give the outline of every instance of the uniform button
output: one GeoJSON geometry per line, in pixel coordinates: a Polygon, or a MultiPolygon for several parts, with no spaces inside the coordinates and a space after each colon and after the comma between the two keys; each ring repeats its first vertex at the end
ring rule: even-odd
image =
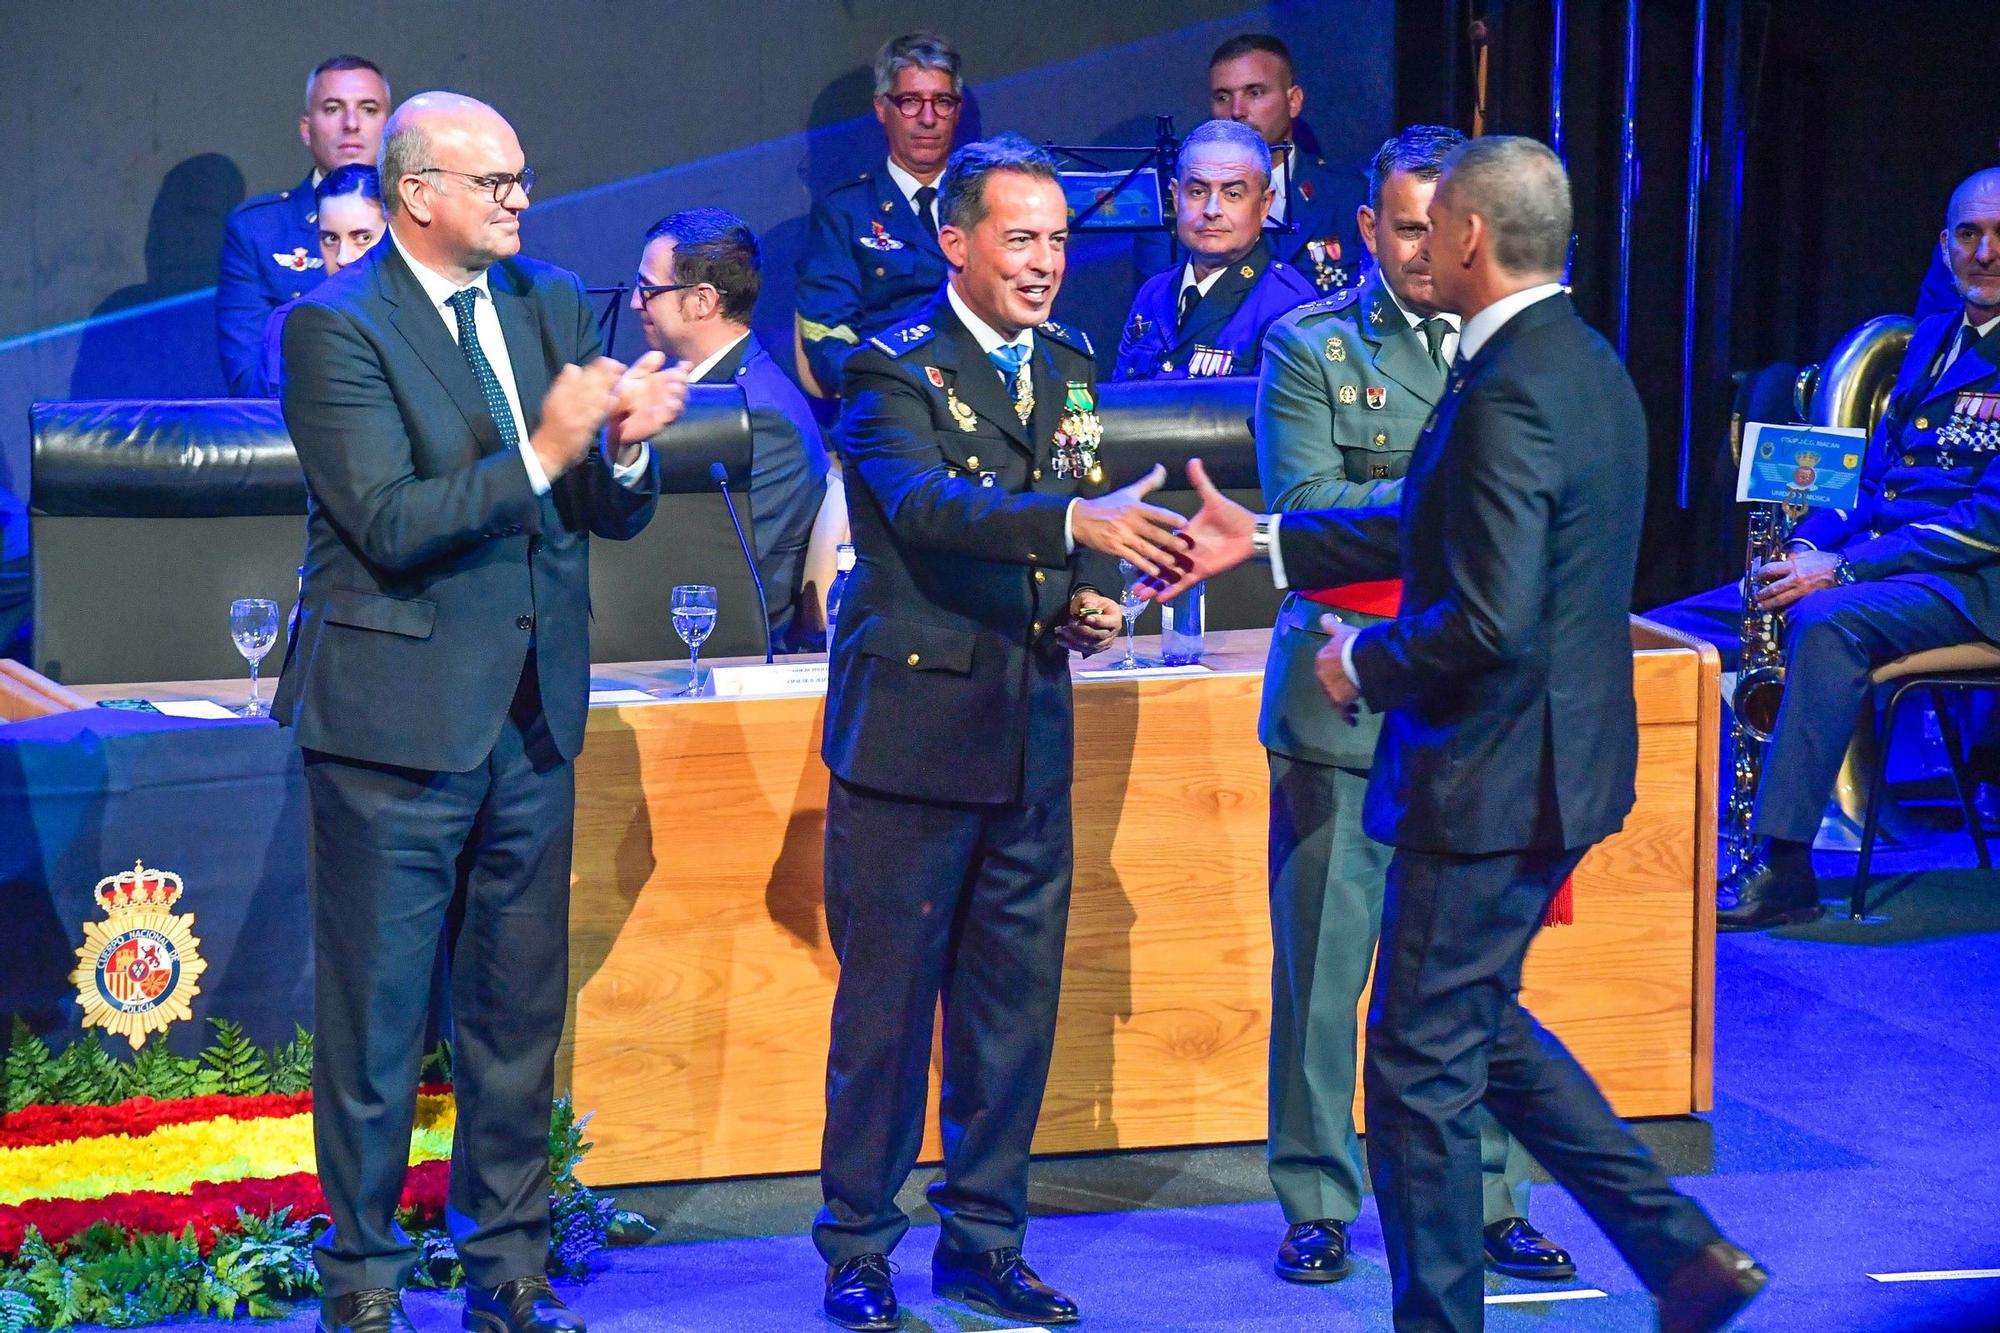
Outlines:
{"type": "Polygon", "coordinates": [[[1893,489],[1886,489],[1883,493],[1884,500],[1894,500],[1898,493],[1893,489]]]}
{"type": "Polygon", "coordinates": [[[1046,573],[1038,568],[1033,574],[1034,581],[1038,584],[1046,583],[1046,573]]]}
{"type": "Polygon", "coordinates": [[[907,665],[914,667],[920,664],[920,655],[916,653],[912,653],[907,656],[906,661],[907,665]]]}
{"type": "Polygon", "coordinates": [[[1169,375],[1173,374],[1174,368],[1172,361],[1162,362],[1162,373],[1169,375]]]}
{"type": "Polygon", "coordinates": [[[886,276],[886,268],[879,266],[875,268],[874,273],[876,277],[881,278],[886,276]]]}
{"type": "Polygon", "coordinates": [[[1041,622],[1036,621],[1031,624],[1031,633],[1036,636],[1040,635],[1043,627],[1041,622]]]}
{"type": "Polygon", "coordinates": [[[530,630],[533,626],[534,620],[532,615],[528,614],[523,614],[518,616],[515,623],[517,628],[524,631],[530,630]]]}
{"type": "Polygon", "coordinates": [[[1032,472],[1032,479],[1038,481],[1042,479],[1042,470],[1036,467],[1032,472]]]}
{"type": "Polygon", "coordinates": [[[1916,460],[1913,455],[1906,454],[1901,457],[1901,464],[1906,467],[1913,466],[1916,460]]]}
{"type": "Polygon", "coordinates": [[[1374,438],[1375,447],[1384,447],[1388,441],[1385,433],[1378,433],[1374,438]]]}
{"type": "Polygon", "coordinates": [[[1032,552],[1027,553],[1027,558],[1030,563],[1034,563],[1038,561],[1038,556],[1032,552]]]}
{"type": "Polygon", "coordinates": [[[1918,430],[1928,429],[1930,424],[1928,418],[1920,416],[1916,418],[1913,424],[1918,430]]]}
{"type": "Polygon", "coordinates": [[[979,459],[977,455],[969,455],[965,462],[965,466],[969,469],[977,469],[979,465],[979,459]]]}

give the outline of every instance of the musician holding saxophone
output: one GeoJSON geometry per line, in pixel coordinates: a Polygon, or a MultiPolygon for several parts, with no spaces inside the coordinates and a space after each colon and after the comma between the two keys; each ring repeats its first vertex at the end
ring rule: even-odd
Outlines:
{"type": "MultiPolygon", "coordinates": [[[[1718,926],[1726,930],[1751,930],[1814,919],[1821,909],[1810,849],[1861,709],[1868,701],[1872,668],[1915,651],[2000,637],[2000,430],[2000,185],[2000,167],[1974,173],[1953,192],[1941,240],[1961,306],[1918,324],[1864,463],[1859,502],[1852,511],[1815,511],[1800,522],[1779,554],[1748,571],[1756,608],[1782,614],[1784,685],[1751,821],[1759,854],[1718,888],[1718,926]]],[[[1727,660],[1738,651],[1745,611],[1741,589],[1731,585],[1646,614],[1717,643],[1727,660]]]]}

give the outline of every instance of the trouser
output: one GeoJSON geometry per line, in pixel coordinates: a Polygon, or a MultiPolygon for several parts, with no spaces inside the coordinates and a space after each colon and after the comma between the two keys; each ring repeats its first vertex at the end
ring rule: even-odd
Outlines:
{"type": "MultiPolygon", "coordinates": [[[[1267,1164],[1271,1182],[1288,1224],[1327,1219],[1350,1223],[1359,1215],[1365,1181],[1352,1110],[1356,1086],[1357,1008],[1374,958],[1391,849],[1367,837],[1361,826],[1367,771],[1297,760],[1271,751],[1270,900],[1273,947],[1272,1008],[1269,1060],[1267,1164]]],[[[1481,1156],[1481,1193],[1485,1223],[1529,1215],[1529,1159],[1524,1149],[1482,1110],[1476,1114],[1481,1156]]]]}
{"type": "Polygon", "coordinates": [[[1565,1047],[1519,1005],[1523,960],[1552,897],[1587,849],[1469,856],[1398,851],[1390,866],[1379,955],[1369,1014],[1365,1082],[1370,1165],[1394,1286],[1394,1325],[1404,1333],[1475,1330],[1483,1327],[1483,1249],[1476,1193],[1481,1165],[1475,1110],[1482,1104],[1590,1214],[1649,1288],[1657,1291],[1674,1271],[1721,1237],[1703,1209],[1674,1189],[1662,1169],[1619,1119],[1565,1047]]]}
{"type": "Polygon", "coordinates": [[[928,1194],[941,1219],[943,1243],[968,1254],[1021,1244],[1026,1224],[1028,1157],[1050,1064],[1071,885],[1072,843],[1069,795],[1030,805],[943,804],[894,796],[833,779],[829,790],[824,877],[829,938],[841,966],[833,1010],[822,1162],[823,1206],[813,1227],[815,1245],[830,1264],[894,1248],[911,1223],[894,1198],[916,1160],[923,1136],[927,1079],[937,1007],[942,999],[942,1073],[939,1100],[945,1171],[928,1194]]]}
{"type": "Polygon", "coordinates": [[[567,983],[567,924],[574,802],[573,768],[555,749],[535,701],[532,656],[514,706],[487,761],[466,773],[443,773],[364,763],[308,750],[305,768],[311,827],[310,883],[317,964],[314,1066],[314,1129],[318,1171],[333,1223],[315,1248],[326,1294],[403,1285],[419,1255],[395,1219],[408,1161],[433,966],[448,919],[457,919],[449,957],[456,1113],[446,1222],[471,1284],[489,1287],[545,1272],[550,1230],[547,1135],[553,1095],[553,1062],[564,1019],[567,983]]]}

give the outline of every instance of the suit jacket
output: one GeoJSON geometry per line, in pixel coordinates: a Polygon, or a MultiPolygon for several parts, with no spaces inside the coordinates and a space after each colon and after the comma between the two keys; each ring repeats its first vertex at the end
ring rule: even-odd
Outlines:
{"type": "Polygon", "coordinates": [[[1921,283],[1914,311],[1915,318],[1921,322],[1937,314],[1962,312],[1964,303],[1958,292],[1951,272],[1939,250],[1934,245],[1930,262],[1921,283]]]}
{"type": "MultiPolygon", "coordinates": [[[[581,748],[588,689],[588,537],[632,537],[649,521],[658,493],[656,462],[637,486],[620,485],[598,448],[537,497],[519,451],[503,441],[464,356],[394,244],[383,243],[297,304],[284,322],[284,414],[308,484],[307,541],[296,620],[273,710],[305,747],[359,760],[437,771],[467,771],[486,759],[505,721],[532,643],[542,709],[558,749],[568,758],[581,748]]],[[[595,320],[576,275],[530,259],[494,264],[488,278],[530,435],[554,373],[600,352],[595,320]]]]}
{"type": "Polygon", "coordinates": [[[753,551],[765,590],[773,641],[782,651],[795,614],[806,547],[824,495],[829,462],[823,438],[806,398],[751,332],[702,377],[704,383],[736,383],[744,393],[753,433],[750,520],[753,551]]]}
{"type": "Polygon", "coordinates": [[[1860,579],[1898,578],[1925,585],[1955,604],[1986,636],[2000,640],[2000,469],[1992,465],[2000,449],[2000,329],[1961,353],[1941,376],[1932,373],[1963,322],[1962,310],[1956,308],[1923,321],[1912,336],[1887,407],[1868,448],[1857,505],[1852,511],[1817,510],[1799,523],[1794,536],[1824,550],[1841,550],[1860,579]]]}
{"type": "Polygon", "coordinates": [[[867,338],[901,321],[937,291],[949,272],[941,250],[885,168],[832,188],[813,205],[798,270],[797,311],[804,350],[815,379],[828,395],[840,394],[844,363],[867,338]]]}
{"type": "MultiPolygon", "coordinates": [[[[1266,339],[1255,426],[1259,474],[1268,509],[1282,511],[1387,506],[1398,502],[1413,450],[1445,386],[1445,375],[1374,269],[1361,285],[1300,307],[1277,320],[1266,339]]],[[[1259,725],[1259,741],[1275,753],[1320,764],[1365,769],[1371,765],[1381,725],[1381,715],[1366,709],[1354,726],[1329,707],[1315,670],[1316,653],[1328,642],[1318,620],[1329,609],[1294,592],[1281,606],[1266,667],[1259,725]]],[[[1342,610],[1340,620],[1363,627],[1382,618],[1342,610]]]]}
{"type": "Polygon", "coordinates": [[[1092,353],[1087,336],[1052,322],[1038,327],[1031,367],[1035,404],[1029,426],[1022,427],[999,373],[940,292],[915,318],[870,340],[848,363],[845,402],[837,433],[857,562],[845,586],[832,645],[822,753],[831,771],[845,781],[901,796],[944,802],[1035,803],[1067,789],[1072,767],[1072,711],[1067,652],[1054,635],[1077,588],[1117,589],[1117,563],[1094,553],[1065,554],[1065,519],[1071,498],[1102,492],[1105,477],[1087,448],[1080,476],[1067,476],[1056,446],[1059,429],[1090,440],[1097,430],[1092,353]]]}
{"type": "Polygon", "coordinates": [[[1265,332],[1277,317],[1318,294],[1312,284],[1289,265],[1273,258],[1267,241],[1261,239],[1242,261],[1220,273],[1182,327],[1177,316],[1183,267],[1175,266],[1147,280],[1136,294],[1123,331],[1114,379],[1178,379],[1256,373],[1265,332]]]}
{"type": "Polygon", "coordinates": [[[1647,430],[1636,390],[1614,351],[1557,294],[1512,317],[1453,377],[1413,456],[1399,509],[1288,514],[1278,530],[1287,579],[1297,587],[1400,575],[1405,586],[1400,617],[1361,631],[1352,660],[1368,704],[1386,713],[1363,818],[1369,836],[1396,847],[1445,855],[1584,848],[1616,831],[1633,802],[1637,739],[1628,620],[1647,470],[1647,430]]]}
{"type": "Polygon", "coordinates": [[[323,262],[319,254],[314,188],[310,173],[297,187],[248,199],[231,212],[226,224],[216,292],[217,337],[224,377],[232,396],[255,396],[267,392],[262,372],[266,323],[274,309],[313,290],[323,279],[323,262]]]}

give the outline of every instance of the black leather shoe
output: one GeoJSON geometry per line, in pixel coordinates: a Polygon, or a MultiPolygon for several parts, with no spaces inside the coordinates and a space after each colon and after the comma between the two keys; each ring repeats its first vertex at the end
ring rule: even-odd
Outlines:
{"type": "Polygon", "coordinates": [[[1748,931],[1818,920],[1822,911],[1809,845],[1773,841],[1766,852],[1747,872],[1724,883],[1718,890],[1717,928],[1723,931],[1748,931]]]}
{"type": "Polygon", "coordinates": [[[414,1326],[405,1313],[398,1291],[377,1288],[361,1290],[338,1297],[322,1299],[317,1333],[415,1333],[414,1326]]]}
{"type": "Polygon", "coordinates": [[[587,1325],[556,1295],[546,1277],[535,1276],[509,1281],[492,1290],[467,1286],[462,1327],[472,1333],[583,1333],[587,1325]]]}
{"type": "Polygon", "coordinates": [[[1575,1277],[1575,1266],[1569,1253],[1549,1240],[1525,1219],[1516,1217],[1502,1220],[1484,1227],[1484,1246],[1488,1269],[1508,1277],[1537,1280],[1565,1280],[1575,1277]]]}
{"type": "Polygon", "coordinates": [[[933,1290],[936,1295],[1006,1318],[1042,1325],[1068,1324],[1079,1320],[1078,1306],[1071,1298],[1044,1283],[1025,1261],[1018,1247],[1003,1247],[972,1256],[940,1247],[933,1258],[933,1290]]]}
{"type": "Polygon", "coordinates": [[[1330,1218],[1295,1224],[1289,1227],[1279,1248],[1274,1266],[1277,1275],[1289,1281],[1301,1283],[1331,1283],[1347,1277],[1353,1271],[1348,1252],[1345,1223],[1330,1218]]]}
{"type": "Polygon", "coordinates": [[[1724,1240],[1707,1245],[1694,1259],[1676,1270],[1656,1296],[1660,1333],[1712,1333],[1723,1328],[1757,1296],[1769,1282],[1769,1273],[1744,1251],[1724,1240]]]}
{"type": "Polygon", "coordinates": [[[865,1253],[828,1268],[822,1309],[829,1319],[844,1328],[872,1333],[882,1330],[892,1330],[900,1327],[900,1313],[891,1278],[893,1267],[884,1253],[865,1253]]]}

